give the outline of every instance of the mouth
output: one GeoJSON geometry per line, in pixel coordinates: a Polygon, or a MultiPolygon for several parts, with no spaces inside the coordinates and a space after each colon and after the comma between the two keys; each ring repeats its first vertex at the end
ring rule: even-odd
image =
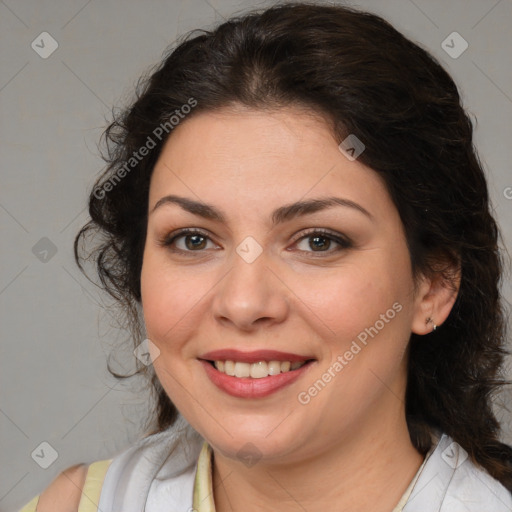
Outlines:
{"type": "Polygon", "coordinates": [[[232,396],[243,398],[260,398],[265,397],[279,390],[295,381],[309,369],[316,359],[295,354],[290,354],[274,351],[255,351],[250,353],[233,350],[223,350],[205,354],[199,359],[210,380],[221,390],[232,396]]]}
{"type": "Polygon", "coordinates": [[[227,360],[217,360],[215,361],[208,361],[214,368],[225,375],[232,376],[239,378],[244,378],[261,379],[269,376],[273,376],[297,370],[312,360],[302,361],[260,361],[253,363],[248,363],[239,361],[227,360]]]}

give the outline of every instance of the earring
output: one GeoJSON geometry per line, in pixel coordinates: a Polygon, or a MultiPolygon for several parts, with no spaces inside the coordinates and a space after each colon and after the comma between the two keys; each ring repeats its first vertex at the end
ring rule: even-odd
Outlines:
{"type": "Polygon", "coordinates": [[[437,325],[433,322],[432,318],[428,317],[426,320],[426,324],[432,323],[433,327],[432,332],[436,331],[437,327],[437,325]]]}

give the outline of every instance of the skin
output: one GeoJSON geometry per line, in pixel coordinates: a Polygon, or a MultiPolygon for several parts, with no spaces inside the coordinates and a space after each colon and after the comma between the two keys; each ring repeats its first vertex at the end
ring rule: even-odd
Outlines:
{"type": "Polygon", "coordinates": [[[141,279],[143,308],[148,337],[160,351],[153,350],[154,368],[166,392],[190,424],[209,442],[214,451],[213,482],[216,511],[273,509],[278,501],[280,511],[314,511],[337,510],[389,512],[399,500],[424,459],[410,443],[405,417],[406,357],[410,333],[427,334],[433,329],[425,320],[431,316],[437,325],[444,323],[457,294],[437,278],[418,277],[415,285],[401,219],[380,177],[371,168],[343,156],[324,118],[296,107],[263,112],[238,107],[193,115],[173,130],[155,167],[149,193],[148,228],[141,279]],[[315,358],[315,363],[295,382],[265,398],[247,399],[229,396],[212,384],[197,358],[208,351],[225,348],[242,350],[273,349],[315,358]],[[308,390],[365,329],[371,326],[397,302],[403,307],[306,406],[298,402],[298,394],[308,390]],[[369,212],[371,218],[355,208],[338,206],[288,220],[273,227],[270,220],[273,210],[296,201],[333,196],[351,200],[369,212]],[[168,202],[154,209],[159,199],[171,194],[207,203],[222,211],[226,222],[204,219],[168,202]],[[312,239],[304,236],[309,228],[323,228],[350,239],[353,244],[346,248],[322,238],[327,248],[316,249],[312,239]],[[181,228],[200,228],[209,235],[199,249],[182,236],[170,247],[160,243],[181,228]],[[236,247],[249,235],[263,248],[258,258],[250,264],[237,254],[236,247]],[[236,453],[250,441],[261,454],[256,464],[248,468],[236,453]]]}
{"type": "Polygon", "coordinates": [[[79,464],[68,468],[57,476],[48,487],[43,491],[39,497],[36,508],[36,512],[71,512],[78,509],[87,473],[88,466],[84,464],[79,464]]]}

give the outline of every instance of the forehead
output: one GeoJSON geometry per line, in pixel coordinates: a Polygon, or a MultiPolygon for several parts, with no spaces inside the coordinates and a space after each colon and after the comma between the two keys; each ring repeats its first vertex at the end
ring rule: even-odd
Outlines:
{"type": "MultiPolygon", "coordinates": [[[[175,128],[168,139],[153,172],[150,191],[150,208],[165,194],[179,194],[213,202],[229,203],[238,197],[238,205],[261,207],[269,203],[297,201],[302,198],[340,194],[354,201],[376,202],[375,196],[388,196],[384,184],[376,172],[357,161],[351,161],[342,154],[327,121],[316,113],[302,109],[284,108],[270,111],[243,109],[234,109],[195,113],[175,128]]],[[[386,202],[390,197],[382,197],[386,202]]]]}
{"type": "Polygon", "coordinates": [[[327,123],[320,115],[308,110],[296,108],[285,108],[270,110],[257,110],[240,107],[233,107],[219,110],[197,113],[186,119],[173,130],[164,148],[164,153],[171,158],[179,158],[182,162],[193,163],[202,159],[208,159],[213,163],[220,159],[227,164],[231,159],[240,162],[248,162],[252,160],[264,164],[270,159],[281,164],[284,170],[288,167],[289,159],[310,154],[314,146],[319,150],[327,144],[335,144],[335,140],[328,127],[327,123]]]}

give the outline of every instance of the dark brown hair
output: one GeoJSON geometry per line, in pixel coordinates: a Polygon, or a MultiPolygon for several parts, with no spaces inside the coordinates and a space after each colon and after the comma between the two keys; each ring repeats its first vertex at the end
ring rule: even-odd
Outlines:
{"type": "MultiPolygon", "coordinates": [[[[472,142],[472,124],[462,105],[457,88],[450,76],[429,53],[409,40],[379,16],[340,6],[303,3],[286,3],[230,19],[211,31],[193,31],[176,44],[155,71],[140,82],[135,102],[116,116],[105,132],[107,168],[98,180],[88,202],[91,221],[82,228],[75,241],[75,256],[80,267],[84,259],[93,258],[103,287],[125,307],[135,327],[140,300],[140,277],[146,232],[149,184],[153,168],[167,137],[173,134],[168,120],[193,99],[197,102],[185,120],[198,113],[238,105],[262,110],[294,106],[307,107],[324,116],[339,142],[353,133],[367,146],[358,159],[380,174],[398,210],[405,229],[414,275],[441,273],[449,284],[458,268],[462,279],[456,302],[446,322],[429,336],[410,335],[406,411],[411,441],[424,454],[430,446],[432,428],[447,433],[466,450],[471,458],[512,491],[512,449],[499,441],[499,424],[493,413],[491,399],[500,387],[505,341],[505,317],[499,290],[502,272],[497,225],[491,213],[485,176],[472,142]],[[155,143],[148,155],[126,168],[126,164],[149,139],[155,143]],[[87,253],[82,244],[89,234],[100,234],[99,240],[87,253]],[[154,133],[167,122],[168,129],[160,139],[154,133]]],[[[173,424],[178,413],[152,371],[141,365],[138,371],[147,373],[157,394],[156,430],[162,430],[173,424]]],[[[134,344],[140,343],[139,331],[135,329],[134,344]]]]}

